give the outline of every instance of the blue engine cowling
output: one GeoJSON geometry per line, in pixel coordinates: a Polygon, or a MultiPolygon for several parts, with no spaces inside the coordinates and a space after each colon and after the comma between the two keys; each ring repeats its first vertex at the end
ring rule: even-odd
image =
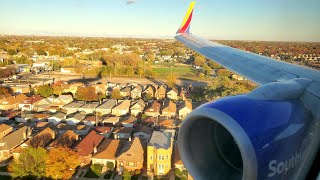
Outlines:
{"type": "Polygon", "coordinates": [[[185,120],[181,125],[178,140],[179,150],[183,161],[190,174],[197,179],[286,179],[290,179],[297,170],[300,165],[305,153],[306,144],[305,138],[309,124],[310,114],[299,100],[259,100],[247,95],[236,96],[223,98],[216,101],[205,104],[194,110],[185,120]]]}

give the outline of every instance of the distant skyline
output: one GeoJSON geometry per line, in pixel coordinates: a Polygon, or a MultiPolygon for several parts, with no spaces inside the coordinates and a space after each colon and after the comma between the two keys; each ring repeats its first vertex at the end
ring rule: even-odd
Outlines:
{"type": "MultiPolygon", "coordinates": [[[[1,7],[0,16],[0,34],[11,35],[40,35],[65,36],[120,37],[163,38],[173,38],[178,28],[191,1],[189,0],[23,0],[0,0],[1,7]]],[[[277,41],[320,41],[320,0],[274,0],[262,1],[252,0],[230,0],[226,1],[218,0],[199,0],[196,5],[191,30],[192,33],[209,39],[230,40],[254,40],[277,41]]]]}

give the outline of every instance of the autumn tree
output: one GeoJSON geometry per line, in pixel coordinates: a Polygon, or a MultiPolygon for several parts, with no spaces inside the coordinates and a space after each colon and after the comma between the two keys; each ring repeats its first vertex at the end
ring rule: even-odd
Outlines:
{"type": "Polygon", "coordinates": [[[13,91],[10,87],[0,86],[0,96],[5,95],[9,95],[13,93],[13,91]]]}
{"type": "Polygon", "coordinates": [[[231,74],[228,70],[224,69],[218,69],[216,72],[217,76],[224,77],[230,77],[231,75],[231,74]]]}
{"type": "Polygon", "coordinates": [[[73,151],[68,148],[59,147],[57,148],[51,149],[48,154],[48,157],[46,163],[46,176],[53,179],[71,179],[72,175],[74,174],[76,167],[80,164],[79,159],[77,153],[73,151]]]}
{"type": "Polygon", "coordinates": [[[199,66],[200,66],[204,65],[205,61],[205,58],[201,56],[197,56],[194,61],[194,65],[199,66]]]}
{"type": "Polygon", "coordinates": [[[53,94],[57,95],[61,95],[62,94],[64,89],[61,85],[53,84],[52,86],[53,90],[53,94]]]}
{"type": "Polygon", "coordinates": [[[177,80],[176,76],[168,75],[166,79],[167,81],[167,86],[171,88],[175,86],[177,80]]]}
{"type": "Polygon", "coordinates": [[[49,85],[40,85],[42,86],[38,86],[36,89],[36,93],[42,96],[43,97],[47,98],[48,97],[52,95],[53,93],[53,88],[49,85]]]}
{"type": "Polygon", "coordinates": [[[117,88],[116,88],[112,91],[111,98],[113,99],[117,99],[118,100],[122,98],[121,93],[120,95],[120,90],[117,88]]]}
{"type": "Polygon", "coordinates": [[[41,178],[46,176],[46,164],[47,152],[45,149],[41,148],[26,148],[25,150],[24,148],[19,157],[19,158],[13,161],[9,164],[8,169],[12,176],[15,177],[34,177],[41,178]]]}
{"type": "Polygon", "coordinates": [[[95,91],[95,88],[92,86],[89,86],[85,87],[78,87],[77,91],[75,95],[76,99],[79,100],[85,101],[88,102],[94,101],[98,100],[98,96],[95,91]]]}

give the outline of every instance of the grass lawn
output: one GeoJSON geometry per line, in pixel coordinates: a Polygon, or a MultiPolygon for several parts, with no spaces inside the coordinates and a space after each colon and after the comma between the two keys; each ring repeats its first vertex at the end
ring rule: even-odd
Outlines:
{"type": "Polygon", "coordinates": [[[91,178],[99,178],[101,175],[102,166],[100,165],[91,165],[91,166],[84,176],[84,177],[91,178]]]}
{"type": "Polygon", "coordinates": [[[1,166],[0,168],[0,172],[7,172],[8,171],[7,168],[9,166],[1,166]]]}
{"type": "MultiPolygon", "coordinates": [[[[196,75],[192,69],[191,67],[172,67],[172,74],[180,77],[181,76],[196,76],[196,75]]],[[[157,72],[160,76],[167,76],[171,74],[171,67],[153,67],[153,71],[157,72]]]]}
{"type": "Polygon", "coordinates": [[[10,176],[0,175],[0,179],[3,180],[9,180],[14,179],[10,176]]]}

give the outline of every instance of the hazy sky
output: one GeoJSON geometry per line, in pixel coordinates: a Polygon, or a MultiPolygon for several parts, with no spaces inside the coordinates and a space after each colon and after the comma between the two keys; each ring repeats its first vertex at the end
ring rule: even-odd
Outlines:
{"type": "MultiPolygon", "coordinates": [[[[184,15],[191,0],[81,0],[0,0],[0,34],[7,34],[61,35],[92,36],[142,37],[159,37],[172,38],[180,25],[184,15]]],[[[320,41],[320,0],[198,0],[195,10],[191,29],[191,33],[213,39],[269,40],[302,41],[320,41]]]]}

